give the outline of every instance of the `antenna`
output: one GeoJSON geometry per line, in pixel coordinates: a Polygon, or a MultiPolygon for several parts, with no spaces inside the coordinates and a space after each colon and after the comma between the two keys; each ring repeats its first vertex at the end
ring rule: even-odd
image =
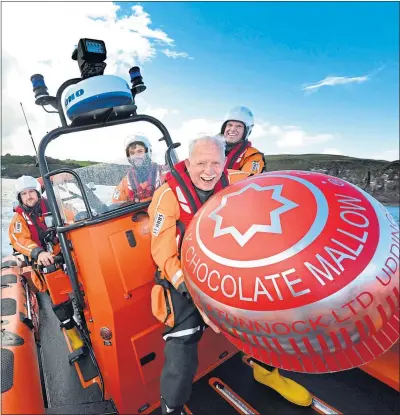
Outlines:
{"type": "Polygon", "coordinates": [[[36,168],[39,164],[38,163],[38,155],[35,143],[29,126],[25,113],[22,103],[20,101],[20,103],[23,113],[30,136],[36,155],[36,168]]]}

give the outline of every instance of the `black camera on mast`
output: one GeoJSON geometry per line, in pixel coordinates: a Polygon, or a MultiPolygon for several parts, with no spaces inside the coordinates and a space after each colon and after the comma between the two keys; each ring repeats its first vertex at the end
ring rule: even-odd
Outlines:
{"type": "Polygon", "coordinates": [[[79,40],[78,44],[71,56],[72,59],[77,61],[81,74],[82,79],[86,79],[94,76],[103,75],[105,69],[107,64],[104,61],[106,60],[107,54],[105,42],[101,40],[97,40],[93,39],[84,38],[79,40]]]}
{"type": "Polygon", "coordinates": [[[35,94],[35,103],[42,106],[46,110],[45,105],[52,105],[60,116],[63,125],[68,125],[64,113],[72,121],[83,116],[94,120],[99,116],[106,114],[105,110],[116,108],[127,107],[132,106],[132,108],[125,108],[126,111],[136,111],[135,99],[136,95],[146,90],[139,66],[133,66],[129,71],[131,85],[124,79],[115,75],[103,75],[106,67],[107,50],[104,41],[87,38],[81,38],[73,51],[71,58],[78,62],[81,78],[76,78],[65,81],[60,87],[55,98],[49,94],[42,74],[36,74],[31,77],[32,86],[35,94]],[[65,101],[61,102],[62,95],[65,101]]]}

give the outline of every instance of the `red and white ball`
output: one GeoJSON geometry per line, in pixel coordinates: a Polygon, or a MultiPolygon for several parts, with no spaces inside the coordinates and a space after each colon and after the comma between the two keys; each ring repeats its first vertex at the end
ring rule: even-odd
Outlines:
{"type": "Polygon", "coordinates": [[[373,360],[390,348],[399,338],[399,228],[395,220],[379,202],[357,187],[343,180],[319,173],[298,171],[278,171],[254,176],[228,187],[211,198],[197,213],[186,231],[182,247],[181,261],[188,288],[196,303],[221,330],[228,340],[249,355],[275,367],[299,372],[320,373],[341,371],[360,366],[373,360]]]}

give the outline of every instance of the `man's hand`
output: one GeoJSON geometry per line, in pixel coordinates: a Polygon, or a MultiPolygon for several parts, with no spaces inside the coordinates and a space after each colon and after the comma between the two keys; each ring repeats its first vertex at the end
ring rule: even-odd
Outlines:
{"type": "Polygon", "coordinates": [[[48,266],[52,264],[54,264],[54,259],[53,255],[48,252],[44,251],[38,255],[37,264],[43,266],[48,266]]]}
{"type": "Polygon", "coordinates": [[[205,323],[206,324],[216,333],[220,333],[220,329],[212,322],[204,312],[200,310],[200,308],[196,306],[205,323]]]}

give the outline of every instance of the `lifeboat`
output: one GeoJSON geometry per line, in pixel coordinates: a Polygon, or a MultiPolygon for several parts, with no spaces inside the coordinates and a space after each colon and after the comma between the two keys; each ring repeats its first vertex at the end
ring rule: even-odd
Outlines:
{"type": "Polygon", "coordinates": [[[7,257],[2,260],[1,279],[1,351],[2,379],[1,383],[2,403],[2,414],[44,414],[44,403],[36,342],[38,338],[38,304],[27,280],[24,275],[31,274],[20,257],[7,257]]]}
{"type": "MultiPolygon", "coordinates": [[[[138,67],[130,71],[132,87],[112,77],[103,77],[98,60],[79,65],[86,71],[93,69],[95,76],[70,79],[63,83],[55,96],[49,96],[42,74],[32,76],[37,106],[52,105],[58,112],[62,127],[50,131],[42,139],[38,148],[38,161],[50,212],[45,224],[54,230],[60,243],[62,261],[57,268],[43,272],[49,292],[38,293],[31,280],[31,268],[21,256],[3,257],[1,271],[2,309],[1,338],[2,414],[160,414],[160,378],[164,362],[164,342],[162,335],[165,328],[151,313],[151,294],[156,266],[151,256],[151,237],[147,211],[150,201],[131,201],[119,204],[109,202],[122,178],[127,174],[126,165],[101,163],[87,168],[49,170],[47,147],[53,140],[92,130],[92,136],[98,138],[96,131],[139,122],[149,123],[158,130],[170,154],[169,168],[178,161],[174,149],[179,145],[173,142],[166,127],[156,118],[136,112],[135,95],[145,89],[138,67]],[[76,328],[84,346],[75,349],[66,332],[65,318],[60,321],[53,308],[66,303],[72,307],[76,328]],[[72,177],[60,185],[51,181],[51,177],[64,173],[72,177]],[[66,97],[68,124],[61,97],[66,97]],[[131,104],[125,102],[130,90],[132,94],[131,104]]],[[[297,407],[272,389],[254,379],[252,357],[242,353],[225,338],[207,328],[199,345],[199,364],[191,397],[184,409],[185,414],[253,414],[290,413],[296,415],[371,413],[400,414],[398,344],[377,360],[360,368],[342,372],[317,375],[282,371],[283,375],[299,383],[309,390],[313,398],[311,407],[297,407]]],[[[94,50],[86,56],[104,55],[104,42],[91,39],[80,39],[78,48],[87,43],[94,50]]],[[[116,149],[119,137],[114,131],[108,132],[111,145],[116,149]]],[[[97,140],[90,148],[102,147],[97,140]]],[[[87,138],[83,133],[78,139],[83,141],[87,138]]]]}

